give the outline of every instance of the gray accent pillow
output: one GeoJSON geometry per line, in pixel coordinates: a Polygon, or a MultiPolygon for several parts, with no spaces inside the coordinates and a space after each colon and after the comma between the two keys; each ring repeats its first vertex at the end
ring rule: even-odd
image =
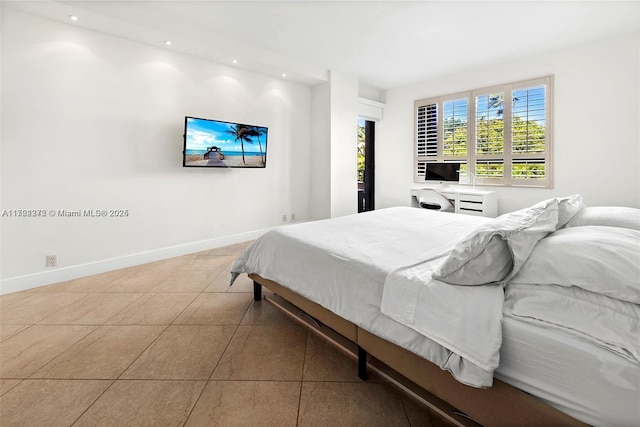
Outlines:
{"type": "Polygon", "coordinates": [[[470,234],[455,246],[433,276],[437,280],[456,285],[481,285],[506,281],[516,274],[532,252],[537,242],[548,234],[556,230],[558,219],[558,201],[554,198],[536,204],[530,207],[502,215],[484,224],[470,234]]]}

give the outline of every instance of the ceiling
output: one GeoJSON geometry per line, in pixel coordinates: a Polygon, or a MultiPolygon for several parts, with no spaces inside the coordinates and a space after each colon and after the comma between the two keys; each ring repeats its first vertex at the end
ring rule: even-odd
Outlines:
{"type": "Polygon", "coordinates": [[[326,80],[329,69],[357,77],[362,84],[383,90],[408,85],[436,76],[493,63],[506,61],[629,33],[640,31],[640,1],[369,1],[136,1],[3,1],[3,5],[70,24],[278,77],[286,73],[286,79],[313,85],[326,80]],[[79,16],[77,21],[69,21],[69,15],[79,16]],[[172,46],[164,45],[168,39],[172,46]]]}

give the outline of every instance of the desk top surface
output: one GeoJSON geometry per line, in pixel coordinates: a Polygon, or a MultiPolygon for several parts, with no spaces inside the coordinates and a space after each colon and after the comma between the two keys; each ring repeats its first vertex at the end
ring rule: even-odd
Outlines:
{"type": "Polygon", "coordinates": [[[472,194],[483,195],[495,193],[495,191],[474,189],[470,187],[469,188],[456,186],[440,186],[420,185],[416,185],[411,187],[411,194],[415,195],[419,189],[430,189],[435,190],[439,192],[446,193],[455,193],[472,194]]]}

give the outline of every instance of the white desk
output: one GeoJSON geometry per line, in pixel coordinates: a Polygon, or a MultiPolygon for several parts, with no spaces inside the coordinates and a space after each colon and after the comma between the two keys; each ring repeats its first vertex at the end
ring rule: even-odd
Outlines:
{"type": "Polygon", "coordinates": [[[439,192],[449,199],[455,208],[455,213],[465,214],[489,217],[497,217],[497,196],[494,191],[490,191],[449,187],[434,187],[425,185],[411,188],[411,206],[415,207],[419,207],[417,196],[418,190],[422,188],[427,188],[435,190],[439,192]]]}

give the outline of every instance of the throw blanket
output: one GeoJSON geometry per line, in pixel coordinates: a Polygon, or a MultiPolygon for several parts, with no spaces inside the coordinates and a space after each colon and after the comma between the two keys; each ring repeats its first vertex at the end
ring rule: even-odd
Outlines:
{"type": "Polygon", "coordinates": [[[389,274],[385,281],[381,309],[383,314],[419,332],[455,353],[458,357],[450,358],[439,366],[455,373],[455,366],[451,365],[459,362],[459,357],[471,361],[491,375],[488,376],[457,378],[460,382],[477,387],[491,386],[491,381],[487,382],[499,363],[499,352],[502,341],[502,325],[503,287],[499,285],[471,286],[462,286],[452,285],[433,279],[432,275],[444,260],[442,256],[413,266],[397,270],[389,274]]]}

